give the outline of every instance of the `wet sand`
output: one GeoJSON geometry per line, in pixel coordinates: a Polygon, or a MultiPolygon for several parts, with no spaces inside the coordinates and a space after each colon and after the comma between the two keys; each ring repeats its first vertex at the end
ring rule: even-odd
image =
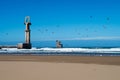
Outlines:
{"type": "Polygon", "coordinates": [[[7,56],[3,55],[3,57],[1,54],[0,59],[0,61],[23,61],[38,62],[50,62],[55,63],[53,62],[57,63],[55,62],[62,63],[77,63],[92,64],[96,64],[111,65],[120,65],[120,57],[108,57],[94,56],[32,56],[28,55],[22,56],[9,56],[11,55],[7,56]]]}
{"type": "Polygon", "coordinates": [[[0,56],[0,80],[120,80],[120,57],[90,57],[72,56],[31,56],[25,55],[27,56],[0,56]]]}

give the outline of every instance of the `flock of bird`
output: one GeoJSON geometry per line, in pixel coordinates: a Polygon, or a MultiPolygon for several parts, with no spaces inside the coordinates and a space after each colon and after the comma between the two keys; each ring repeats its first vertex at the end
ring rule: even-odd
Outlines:
{"type": "MultiPolygon", "coordinates": [[[[51,33],[53,35],[57,33],[56,31],[52,31],[50,32],[48,28],[47,29],[43,29],[45,30],[41,29],[36,30],[40,32],[40,34],[48,33],[48,31],[50,35],[51,33]]],[[[75,34],[80,35],[81,35],[80,31],[75,30],[75,32],[78,32],[75,34]]],[[[110,17],[106,17],[106,21],[110,21],[110,17]]],[[[7,36],[10,34],[7,32],[5,33],[3,34],[7,36]]],[[[107,28],[104,24],[103,27],[102,25],[103,29],[107,29],[107,28]]],[[[56,28],[59,28],[60,26],[61,25],[56,25],[56,28]]],[[[95,17],[91,16],[88,18],[92,19],[95,17]]],[[[90,30],[88,29],[87,27],[85,30],[86,32],[90,30]]],[[[94,30],[95,33],[97,33],[97,30],[94,30]]],[[[85,36],[88,37],[88,35],[85,36]]]]}
{"type": "MultiPolygon", "coordinates": [[[[52,31],[50,30],[49,32],[49,29],[38,29],[38,30],[41,34],[48,33],[53,35],[57,33],[57,31],[52,31]],[[50,31],[51,31],[51,32],[50,33],[50,31]]],[[[74,29],[74,32],[76,32],[76,35],[82,35],[82,33],[79,33],[81,32],[77,29],[74,29]]],[[[110,17],[106,17],[106,21],[109,22],[110,21],[110,17]]],[[[88,32],[90,29],[89,28],[85,28],[84,31],[88,32]]],[[[102,27],[103,29],[107,29],[107,26],[103,25],[102,27]]],[[[56,25],[56,28],[59,28],[60,26],[61,25],[56,25]]],[[[92,19],[95,17],[91,16],[88,18],[92,19]]],[[[97,30],[94,30],[94,33],[97,33],[97,30]]],[[[85,36],[88,37],[88,35],[85,36]]]]}

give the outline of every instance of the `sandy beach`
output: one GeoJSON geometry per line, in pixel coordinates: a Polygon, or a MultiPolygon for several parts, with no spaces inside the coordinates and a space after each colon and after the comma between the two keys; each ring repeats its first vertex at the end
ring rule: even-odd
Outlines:
{"type": "Polygon", "coordinates": [[[90,57],[72,56],[30,56],[26,55],[28,56],[0,56],[0,80],[120,80],[120,57],[90,57]]]}

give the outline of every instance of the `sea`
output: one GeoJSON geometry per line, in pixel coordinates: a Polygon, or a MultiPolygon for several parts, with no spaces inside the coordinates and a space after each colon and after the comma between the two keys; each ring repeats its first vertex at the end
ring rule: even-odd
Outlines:
{"type": "MultiPolygon", "coordinates": [[[[120,40],[61,40],[62,45],[63,43],[63,48],[56,48],[56,41],[34,41],[30,42],[32,43],[32,49],[25,49],[9,48],[4,48],[0,49],[0,55],[24,55],[28,54],[30,55],[47,56],[58,56],[56,55],[63,56],[120,56],[120,40]]],[[[18,44],[18,43],[22,43],[22,41],[14,41],[6,42],[0,41],[0,45],[3,46],[10,46],[10,45],[14,46],[18,44]]]]}

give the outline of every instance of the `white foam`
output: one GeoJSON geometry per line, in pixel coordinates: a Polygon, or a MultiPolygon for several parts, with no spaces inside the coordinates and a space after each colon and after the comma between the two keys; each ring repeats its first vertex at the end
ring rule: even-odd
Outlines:
{"type": "Polygon", "coordinates": [[[29,49],[24,49],[10,48],[4,48],[0,49],[0,52],[88,52],[93,53],[91,52],[100,53],[102,52],[103,53],[111,53],[115,52],[116,53],[120,53],[120,48],[116,48],[104,49],[105,48],[100,49],[94,48],[96,49],[82,48],[40,48],[38,49],[34,47],[35,48],[29,49]]]}

